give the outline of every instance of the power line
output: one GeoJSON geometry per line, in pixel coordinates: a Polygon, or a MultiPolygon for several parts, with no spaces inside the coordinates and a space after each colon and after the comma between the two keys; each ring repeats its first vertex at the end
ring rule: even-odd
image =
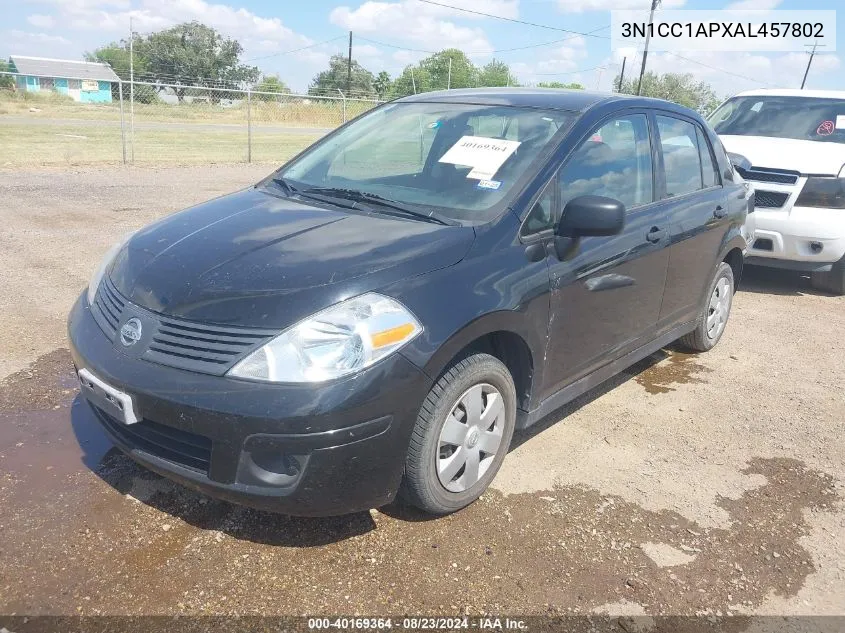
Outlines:
{"type": "Polygon", "coordinates": [[[663,51],[666,53],[689,62],[720,72],[760,84],[769,86],[773,85],[763,81],[750,77],[720,68],[692,59],[680,55],[670,51],[663,51]]]}
{"type": "Polygon", "coordinates": [[[244,62],[248,62],[270,58],[293,53],[312,48],[333,42],[337,40],[345,38],[345,34],[344,36],[338,36],[324,41],[318,42],[298,48],[271,54],[264,56],[256,57],[244,60],[244,62]]]}
{"type": "MultiPolygon", "coordinates": [[[[508,52],[519,51],[549,46],[579,38],[580,34],[570,36],[540,43],[517,47],[501,49],[497,49],[481,51],[463,51],[468,55],[490,55],[508,52]]],[[[421,49],[417,49],[391,44],[375,40],[358,35],[357,39],[381,46],[405,51],[431,54],[435,54],[443,51],[437,51],[421,49]]],[[[606,25],[588,32],[593,33],[609,28],[611,25],[606,25]]]]}
{"type": "Polygon", "coordinates": [[[570,33],[588,37],[592,37],[602,39],[610,39],[609,36],[596,35],[594,32],[582,32],[556,27],[549,25],[536,23],[487,13],[437,2],[433,0],[417,0],[417,1],[432,5],[473,14],[505,21],[544,29],[570,33]]]}

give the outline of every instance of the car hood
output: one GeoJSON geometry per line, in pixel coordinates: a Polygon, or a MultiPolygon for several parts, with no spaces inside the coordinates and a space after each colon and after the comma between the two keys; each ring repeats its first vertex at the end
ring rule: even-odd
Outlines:
{"type": "Polygon", "coordinates": [[[155,312],[200,321],[259,327],[284,327],[333,303],[395,281],[453,265],[464,257],[475,237],[472,227],[442,225],[342,209],[313,206],[275,195],[262,188],[253,188],[207,202],[168,217],[137,232],[115,258],[109,274],[117,289],[134,303],[155,312]]]}
{"type": "Polygon", "coordinates": [[[804,175],[812,174],[836,176],[845,164],[845,144],[793,139],[754,136],[720,135],[723,144],[728,152],[739,154],[748,159],[754,167],[759,167],[797,171],[804,175]]]}

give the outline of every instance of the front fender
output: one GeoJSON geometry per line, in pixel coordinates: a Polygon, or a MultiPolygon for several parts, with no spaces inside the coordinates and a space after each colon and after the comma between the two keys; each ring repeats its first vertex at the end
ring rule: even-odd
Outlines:
{"type": "Polygon", "coordinates": [[[549,294],[549,273],[546,261],[529,262],[523,245],[517,243],[498,249],[475,249],[458,265],[394,284],[384,289],[386,295],[395,297],[413,312],[423,327],[423,332],[400,352],[435,381],[462,351],[480,338],[496,332],[505,332],[518,336],[528,348],[532,361],[533,385],[542,385],[542,369],[548,336],[550,303],[549,294]]]}

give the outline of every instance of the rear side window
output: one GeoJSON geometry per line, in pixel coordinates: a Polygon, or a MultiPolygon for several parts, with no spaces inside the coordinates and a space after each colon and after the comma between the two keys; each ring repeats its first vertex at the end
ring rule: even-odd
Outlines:
{"type": "Polygon", "coordinates": [[[696,126],[699,153],[702,166],[703,187],[708,188],[719,184],[718,167],[714,160],[708,141],[700,128],[696,126]]]}
{"type": "Polygon", "coordinates": [[[675,197],[703,189],[702,170],[695,125],[688,122],[675,118],[657,115],[656,119],[664,161],[667,197],[675,197]]]}
{"type": "Polygon", "coordinates": [[[633,208],[653,201],[653,171],[647,119],[644,114],[632,114],[613,119],[603,124],[593,132],[571,156],[559,174],[562,208],[573,198],[584,195],[597,195],[612,198],[625,204],[626,208],[633,208]]]}

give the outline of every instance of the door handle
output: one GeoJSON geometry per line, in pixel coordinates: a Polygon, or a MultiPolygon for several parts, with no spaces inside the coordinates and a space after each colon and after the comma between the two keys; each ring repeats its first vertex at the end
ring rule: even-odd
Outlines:
{"type": "Polygon", "coordinates": [[[727,215],[727,211],[720,205],[715,208],[715,209],[713,214],[715,218],[719,218],[719,219],[723,218],[727,215]]]}
{"type": "Polygon", "coordinates": [[[666,236],[667,232],[665,229],[661,229],[658,227],[652,227],[646,236],[647,240],[652,243],[656,243],[663,239],[666,236]]]}

